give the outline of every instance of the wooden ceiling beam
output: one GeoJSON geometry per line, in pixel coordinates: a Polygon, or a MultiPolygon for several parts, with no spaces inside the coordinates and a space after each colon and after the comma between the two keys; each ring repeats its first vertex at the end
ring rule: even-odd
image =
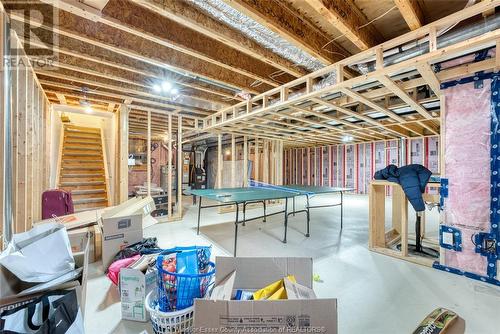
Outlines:
{"type": "Polygon", "coordinates": [[[189,28],[193,29],[209,37],[219,41],[246,54],[262,61],[280,70],[295,76],[299,77],[307,73],[306,71],[287,59],[280,56],[251,39],[246,36],[239,31],[222,23],[218,20],[206,14],[200,9],[186,1],[158,0],[135,0],[138,4],[158,13],[189,28]]]}
{"type": "Polygon", "coordinates": [[[377,127],[381,127],[392,132],[392,135],[399,136],[399,133],[395,133],[392,130],[382,123],[370,117],[366,116],[363,115],[359,113],[337,105],[332,102],[328,101],[325,101],[318,98],[314,98],[311,100],[317,103],[331,108],[347,115],[363,121],[369,124],[371,124],[377,127]]]}
{"type": "MultiPolygon", "coordinates": [[[[89,64],[84,61],[82,62],[75,62],[76,66],[75,65],[63,63],[59,61],[54,61],[53,66],[59,68],[50,70],[51,72],[69,75],[76,75],[79,77],[101,78],[106,82],[114,81],[134,87],[138,87],[141,92],[152,92],[153,90],[147,79],[142,78],[127,72],[123,73],[119,76],[112,71],[108,72],[100,64],[89,64]]],[[[201,105],[209,106],[214,109],[219,109],[230,104],[218,97],[201,92],[197,92],[193,93],[191,89],[186,89],[180,88],[178,96],[180,97],[179,101],[184,99],[187,101],[192,100],[194,101],[185,103],[194,103],[196,106],[201,105]]],[[[168,96],[155,94],[161,98],[169,99],[168,96]]]]}
{"type": "Polygon", "coordinates": [[[383,38],[373,25],[369,24],[366,17],[356,6],[352,0],[304,0],[319,13],[357,47],[361,50],[366,50],[378,44],[383,41],[383,38]]]}
{"type": "MultiPolygon", "coordinates": [[[[99,22],[156,43],[214,65],[222,67],[275,87],[280,83],[269,76],[278,69],[239,51],[205,35],[193,29],[182,25],[171,19],[149,10],[131,1],[125,0],[110,0],[103,10],[99,22]]],[[[287,82],[296,78],[286,74],[280,77],[280,82],[287,82]]]]}
{"type": "Polygon", "coordinates": [[[441,95],[440,82],[430,65],[426,64],[421,64],[417,66],[417,70],[422,77],[434,93],[436,96],[440,97],[441,95]]]}
{"type": "Polygon", "coordinates": [[[429,119],[433,117],[429,112],[418,103],[403,89],[388,77],[385,75],[378,78],[379,82],[385,86],[397,96],[406,103],[417,112],[425,118],[429,119]]]}
{"type": "Polygon", "coordinates": [[[418,1],[419,0],[394,0],[394,2],[398,8],[401,14],[411,30],[415,30],[419,28],[425,24],[425,17],[422,9],[418,1]]]}
{"type": "MultiPolygon", "coordinates": [[[[86,61],[93,68],[99,65],[104,65],[99,69],[106,73],[115,73],[112,71],[124,72],[128,72],[146,77],[152,82],[160,83],[164,80],[168,80],[175,85],[179,85],[182,88],[186,87],[198,91],[203,92],[227,99],[228,101],[235,100],[243,101],[243,99],[237,97],[229,91],[213,85],[203,85],[195,83],[193,80],[187,81],[188,77],[182,77],[175,73],[159,67],[140,61],[116,54],[100,48],[89,48],[88,45],[76,40],[63,36],[58,36],[59,40],[58,45],[54,45],[45,40],[39,42],[30,40],[30,45],[38,47],[46,46],[58,53],[58,61],[63,63],[78,64],[86,61]]],[[[23,37],[19,35],[20,41],[25,41],[23,37]]],[[[33,52],[32,56],[37,56],[33,52]]]]}
{"type": "MultiPolygon", "coordinates": [[[[136,98],[132,98],[128,96],[101,90],[97,90],[86,94],[85,96],[82,94],[77,96],[81,98],[89,97],[88,99],[95,98],[94,96],[113,98],[122,100],[124,104],[128,105],[134,102],[153,105],[153,107],[149,106],[145,106],[134,104],[133,107],[144,108],[148,108],[152,109],[161,110],[165,113],[171,113],[176,114],[179,109],[178,106],[161,103],[144,99],[136,98]]],[[[64,90],[75,91],[81,93],[81,88],[67,84],[41,79],[39,80],[44,90],[54,92],[64,90]],[[54,87],[58,90],[54,90],[46,87],[54,87]]],[[[199,111],[187,109],[188,110],[181,110],[180,113],[182,116],[190,118],[198,118],[185,113],[193,113],[201,116],[205,115],[199,111]]]]}
{"type": "Polygon", "coordinates": [[[81,84],[80,88],[87,86],[91,86],[103,88],[123,94],[127,94],[130,98],[137,97],[142,97],[156,99],[163,102],[163,104],[168,105],[174,108],[180,108],[186,110],[195,110],[198,112],[208,115],[212,114],[214,111],[190,105],[180,104],[171,100],[155,94],[153,94],[137,87],[132,87],[126,84],[119,84],[111,83],[102,79],[96,80],[95,79],[85,75],[81,75],[80,77],[68,75],[66,72],[35,69],[35,73],[52,78],[56,80],[59,79],[81,84]]]}
{"type": "Polygon", "coordinates": [[[67,102],[64,94],[58,93],[55,94],[59,102],[64,105],[68,103],[67,102]]]}
{"type": "Polygon", "coordinates": [[[282,5],[276,1],[235,0],[222,0],[226,3],[240,12],[254,20],[265,27],[278,34],[297,47],[305,51],[325,64],[334,63],[346,57],[348,52],[331,40],[316,28],[310,25],[282,5]]]}
{"type": "Polygon", "coordinates": [[[351,131],[356,134],[356,136],[360,137],[364,137],[364,138],[373,140],[374,139],[383,139],[379,136],[375,136],[361,132],[364,130],[360,125],[341,119],[338,117],[334,117],[321,112],[317,111],[310,110],[306,108],[301,108],[294,106],[288,107],[293,110],[296,110],[303,113],[315,116],[319,118],[327,119],[325,121],[333,121],[348,127],[352,129],[343,129],[338,131],[344,132],[351,131]]]}
{"type": "Polygon", "coordinates": [[[380,106],[376,103],[357,92],[356,92],[350,88],[343,88],[342,87],[341,92],[362,103],[377,111],[382,113],[393,119],[398,122],[402,122],[404,120],[403,118],[392,111],[380,106]]]}
{"type": "MultiPolygon", "coordinates": [[[[234,72],[228,69],[201,61],[195,58],[126,32],[99,23],[95,23],[64,11],[59,11],[58,24],[55,26],[41,22],[33,17],[27,18],[19,11],[12,10],[9,17],[22,25],[14,29],[19,33],[24,31],[24,24],[28,24],[45,29],[47,34],[57,34],[72,38],[91,45],[109,50],[122,55],[168,69],[196,77],[200,77],[218,84],[228,86],[253,93],[263,92],[273,87],[264,83],[254,89],[252,86],[255,79],[234,72]]],[[[39,10],[44,13],[47,8],[39,8],[35,5],[30,4],[30,10],[39,10]]],[[[43,35],[41,29],[36,34],[43,35]]],[[[43,16],[50,17],[47,13],[43,16]]]]}

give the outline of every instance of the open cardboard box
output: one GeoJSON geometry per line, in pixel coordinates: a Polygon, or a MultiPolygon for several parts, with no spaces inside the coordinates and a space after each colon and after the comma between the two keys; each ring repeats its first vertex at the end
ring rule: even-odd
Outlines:
{"type": "Polygon", "coordinates": [[[84,316],[85,307],[87,280],[91,237],[88,236],[86,245],[84,251],[73,254],[75,262],[75,269],[82,268],[82,273],[78,278],[62,282],[34,283],[28,283],[20,281],[17,277],[4,267],[0,265],[0,312],[5,309],[13,308],[24,304],[30,301],[48,291],[66,289],[76,289],[79,303],[82,313],[84,316]]]}
{"type": "Polygon", "coordinates": [[[264,287],[289,275],[294,275],[298,283],[312,290],[312,258],[288,258],[216,257],[216,276],[214,292],[221,293],[222,299],[215,300],[195,299],[194,326],[196,332],[225,332],[236,331],[240,333],[250,332],[254,333],[260,329],[266,328],[266,332],[295,333],[300,331],[337,334],[337,299],[302,299],[242,301],[228,300],[236,289],[255,291],[264,287]]]}

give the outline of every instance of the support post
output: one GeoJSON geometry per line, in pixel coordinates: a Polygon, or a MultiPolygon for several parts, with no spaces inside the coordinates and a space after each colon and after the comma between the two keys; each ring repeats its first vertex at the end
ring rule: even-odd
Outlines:
{"type": "Polygon", "coordinates": [[[231,187],[236,187],[236,153],[235,134],[231,135],[231,187]]]}
{"type": "Polygon", "coordinates": [[[168,113],[168,155],[167,166],[168,170],[167,183],[167,198],[168,202],[167,207],[167,211],[168,219],[172,219],[172,176],[173,178],[172,171],[173,167],[172,160],[172,124],[172,115],[168,113]]]}
{"type": "Polygon", "coordinates": [[[149,109],[147,112],[147,196],[151,196],[151,112],[149,109]]]}
{"type": "Polygon", "coordinates": [[[222,177],[223,161],[222,142],[222,134],[218,134],[218,143],[217,162],[217,188],[222,188],[222,177]]]}
{"type": "Polygon", "coordinates": [[[178,134],[177,139],[177,158],[178,168],[177,166],[178,171],[177,175],[178,179],[177,184],[178,212],[178,217],[182,219],[182,184],[183,168],[183,164],[182,141],[182,116],[178,115],[178,126],[177,130],[178,134]]]}
{"type": "Polygon", "coordinates": [[[248,185],[248,149],[247,136],[244,136],[243,141],[243,187],[247,187],[248,185]]]}
{"type": "Polygon", "coordinates": [[[129,124],[129,112],[130,110],[128,106],[121,103],[119,111],[119,144],[120,142],[119,151],[119,161],[120,165],[119,172],[119,203],[125,202],[128,198],[128,158],[129,124]]]}

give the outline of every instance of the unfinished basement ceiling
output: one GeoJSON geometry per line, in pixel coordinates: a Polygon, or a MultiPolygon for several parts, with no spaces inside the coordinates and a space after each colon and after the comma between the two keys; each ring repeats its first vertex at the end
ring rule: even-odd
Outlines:
{"type": "MultiPolygon", "coordinates": [[[[23,43],[32,42],[23,25],[28,22],[36,30],[39,43],[48,45],[58,52],[58,58],[51,70],[35,68],[39,80],[52,103],[76,106],[89,105],[99,111],[116,112],[124,102],[137,114],[136,124],[142,132],[145,113],[172,114],[175,123],[178,115],[185,115],[187,131],[196,122],[257,95],[279,87],[314,70],[344,59],[390,39],[401,35],[480,1],[465,1],[351,0],[347,1],[325,0],[272,0],[266,1],[244,0],[87,0],[78,2],[45,0],[26,3],[4,1],[4,5],[11,13],[12,25],[23,43]],[[40,24],[36,18],[23,16],[22,11],[12,12],[13,9],[39,9],[42,13],[51,11],[44,3],[50,3],[59,8],[58,26],[37,28],[40,24]],[[166,80],[177,90],[175,95],[154,90],[166,80]],[[418,6],[419,17],[412,17],[410,11],[406,10],[409,3],[418,6]],[[50,44],[52,32],[59,38],[56,45],[50,44]]],[[[287,134],[323,136],[319,132],[334,126],[341,130],[354,121],[361,127],[367,126],[365,116],[377,116],[380,112],[341,94],[338,103],[349,108],[351,115],[342,115],[332,109],[321,110],[322,116],[315,112],[320,105],[295,106],[293,110],[277,110],[275,114],[262,115],[262,119],[249,126],[269,134],[274,131],[281,121],[286,120],[287,134]]],[[[375,103],[381,103],[385,100],[393,101],[389,108],[408,109],[391,91],[385,94],[372,94],[382,88],[376,85],[361,93],[375,98],[375,103]]],[[[337,77],[333,71],[314,82],[314,89],[333,83],[337,77]]],[[[421,103],[430,103],[427,91],[418,85],[406,93],[423,98],[421,103]]],[[[346,79],[358,76],[357,67],[345,70],[346,79]]],[[[305,85],[289,92],[290,96],[299,96],[306,89],[305,85]]],[[[386,137],[371,133],[357,137],[361,140],[386,137]]],[[[41,51],[29,48],[28,55],[33,58],[39,57],[41,51]]],[[[407,135],[407,130],[402,131],[395,125],[386,125],[395,129],[393,134],[407,135]]],[[[479,14],[469,21],[476,22],[483,19],[479,14]]],[[[405,85],[404,80],[394,78],[398,85],[405,85]]],[[[277,94],[270,97],[270,103],[276,103],[277,94]]],[[[422,129],[414,129],[412,134],[426,132],[422,129]]],[[[484,17],[496,14],[491,9],[484,17]]],[[[159,123],[164,122],[164,117],[158,117],[159,123]]],[[[231,134],[232,128],[223,129],[231,134]]],[[[419,78],[410,76],[411,81],[419,78]]]]}

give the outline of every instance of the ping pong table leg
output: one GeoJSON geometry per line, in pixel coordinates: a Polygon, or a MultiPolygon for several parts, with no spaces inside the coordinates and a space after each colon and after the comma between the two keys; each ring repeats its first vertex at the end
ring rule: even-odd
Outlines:
{"type": "Polygon", "coordinates": [[[283,243],[287,243],[287,234],[288,216],[287,210],[288,202],[288,198],[285,198],[285,202],[284,215],[285,218],[284,223],[284,236],[283,243]]]}
{"type": "Polygon", "coordinates": [[[306,213],[307,217],[306,216],[307,222],[307,228],[306,237],[309,237],[310,235],[310,216],[309,199],[309,195],[306,195],[306,206],[307,204],[306,211],[307,209],[306,213]]]}
{"type": "Polygon", "coordinates": [[[266,222],[266,202],[264,199],[263,203],[263,207],[264,213],[263,222],[266,222]]]}
{"type": "Polygon", "coordinates": [[[246,226],[246,207],[247,203],[245,203],[247,202],[243,203],[243,219],[242,226],[246,226]]]}
{"type": "Polygon", "coordinates": [[[340,192],[341,198],[340,204],[341,210],[341,231],[343,228],[343,193],[342,191],[340,192]]]}
{"type": "Polygon", "coordinates": [[[239,209],[239,205],[240,204],[236,203],[236,209],[235,226],[235,232],[234,247],[233,256],[236,257],[237,250],[237,246],[238,230],[238,219],[239,209]]]}
{"type": "Polygon", "coordinates": [[[202,204],[202,198],[200,195],[199,202],[198,212],[197,229],[197,235],[199,235],[200,229],[200,220],[202,204]]]}

